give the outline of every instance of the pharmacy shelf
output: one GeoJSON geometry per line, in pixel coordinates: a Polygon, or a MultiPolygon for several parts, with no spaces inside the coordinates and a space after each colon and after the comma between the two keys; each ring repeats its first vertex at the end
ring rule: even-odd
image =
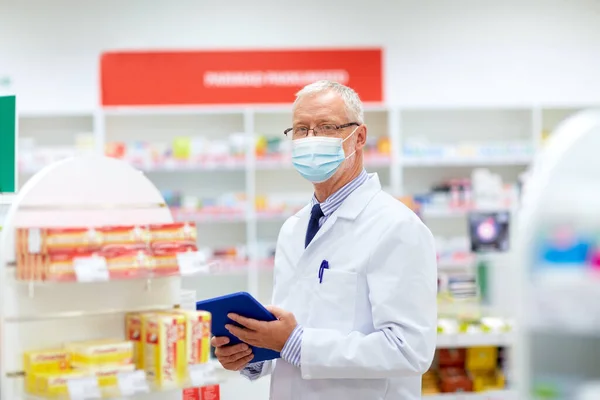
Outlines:
{"type": "Polygon", "coordinates": [[[430,395],[424,395],[423,398],[429,400],[519,400],[517,396],[516,392],[509,390],[502,390],[498,391],[493,391],[477,393],[450,393],[430,395]]]}
{"type": "Polygon", "coordinates": [[[16,196],[17,195],[11,194],[0,194],[0,205],[9,205],[15,200],[16,196]]]}
{"type": "Polygon", "coordinates": [[[531,331],[542,332],[552,332],[556,334],[569,334],[577,336],[585,336],[600,337],[600,320],[589,316],[600,315],[600,271],[583,270],[582,265],[561,264],[560,266],[542,265],[537,272],[532,274],[526,310],[531,317],[525,322],[531,331]]]}
{"type": "MultiPolygon", "coordinates": [[[[93,377],[75,378],[71,379],[70,386],[74,392],[84,394],[81,398],[96,399],[95,395],[100,394],[102,399],[115,400],[121,400],[125,398],[146,399],[154,399],[158,397],[181,398],[181,394],[199,388],[217,385],[226,381],[228,377],[223,372],[221,365],[216,361],[211,361],[205,364],[200,364],[190,372],[186,383],[176,386],[161,387],[150,382],[143,371],[139,370],[119,374],[117,378],[119,385],[112,389],[100,388],[97,383],[97,378],[93,377]]],[[[58,399],[66,400],[80,397],[72,396],[59,397],[55,396],[45,397],[25,394],[23,400],[41,400],[58,399]]],[[[195,399],[196,396],[189,396],[195,399]]],[[[184,394],[183,398],[187,398],[184,394]]]]}
{"type": "Polygon", "coordinates": [[[513,345],[514,341],[514,335],[511,333],[464,333],[460,334],[438,334],[437,339],[437,348],[454,348],[477,347],[487,346],[504,347],[513,345]]]}
{"type": "MultiPolygon", "coordinates": [[[[600,336],[599,307],[600,280],[591,262],[578,266],[568,264],[548,265],[538,264],[547,255],[542,253],[546,246],[560,254],[564,242],[570,247],[570,236],[565,240],[559,236],[566,226],[575,233],[574,240],[579,240],[580,235],[594,237],[600,228],[597,216],[600,194],[597,189],[600,184],[600,160],[596,151],[600,146],[600,110],[590,110],[577,115],[560,124],[545,145],[543,151],[536,159],[523,194],[522,207],[514,238],[515,264],[513,275],[515,304],[524,305],[518,310],[517,319],[519,329],[515,368],[518,378],[520,398],[544,397],[536,394],[538,383],[550,377],[549,384],[565,391],[564,398],[598,398],[597,394],[586,396],[575,394],[584,382],[600,373],[597,360],[598,340],[600,336]],[[554,235],[557,241],[552,244],[543,243],[554,235]],[[564,384],[561,378],[568,376],[569,385],[564,384]]],[[[597,247],[594,242],[589,253],[597,247]]]]}
{"type": "MultiPolygon", "coordinates": [[[[181,302],[182,277],[176,276],[153,280],[149,291],[145,279],[123,280],[77,284],[44,285],[31,292],[27,286],[8,278],[7,273],[0,273],[0,347],[0,398],[13,399],[25,398],[24,387],[18,373],[23,370],[23,352],[30,350],[59,347],[68,342],[123,336],[124,312],[170,309],[181,302]]],[[[0,267],[6,270],[15,264],[15,230],[21,228],[116,225],[163,224],[173,223],[172,215],[164,205],[164,200],[154,185],[142,174],[124,162],[102,157],[90,156],[58,162],[42,170],[27,182],[11,204],[3,229],[0,233],[0,267]]]]}
{"type": "Polygon", "coordinates": [[[466,157],[449,159],[439,158],[415,157],[410,157],[404,156],[401,162],[404,167],[432,167],[436,168],[457,167],[493,166],[524,166],[532,162],[532,156],[519,156],[491,157],[466,157]]]}
{"type": "Polygon", "coordinates": [[[193,221],[199,223],[240,222],[247,222],[247,216],[245,210],[222,210],[216,211],[194,210],[193,209],[189,210],[184,208],[170,208],[171,212],[175,221],[193,221]]]}
{"type": "Polygon", "coordinates": [[[475,257],[469,256],[470,257],[465,257],[458,259],[438,259],[438,270],[455,270],[460,269],[460,270],[468,268],[473,267],[476,260],[475,257]]]}
{"type": "Polygon", "coordinates": [[[430,207],[426,207],[419,210],[420,215],[424,218],[447,219],[458,218],[462,218],[466,217],[469,213],[476,212],[492,212],[511,211],[515,211],[515,208],[499,207],[491,207],[465,208],[452,208],[430,207]]]}

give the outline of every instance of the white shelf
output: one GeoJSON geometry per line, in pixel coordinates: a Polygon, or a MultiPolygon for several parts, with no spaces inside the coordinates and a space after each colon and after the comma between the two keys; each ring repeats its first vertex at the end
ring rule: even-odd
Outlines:
{"type": "Polygon", "coordinates": [[[9,205],[15,200],[16,196],[17,195],[11,194],[0,194],[0,205],[9,205]]]}
{"type": "Polygon", "coordinates": [[[493,391],[477,393],[449,393],[433,395],[424,395],[423,398],[427,400],[519,400],[516,395],[515,391],[505,390],[499,391],[493,391]]]}
{"type": "Polygon", "coordinates": [[[474,257],[465,257],[464,259],[458,260],[454,260],[442,259],[438,260],[438,270],[450,270],[463,269],[473,267],[476,260],[474,257]]]}
{"type": "Polygon", "coordinates": [[[470,157],[447,159],[442,158],[412,157],[403,156],[401,163],[404,167],[430,167],[434,168],[457,167],[490,166],[524,166],[532,162],[532,156],[498,157],[470,157]]]}
{"type": "Polygon", "coordinates": [[[437,348],[459,348],[472,347],[493,346],[498,347],[511,346],[514,342],[514,337],[512,333],[475,333],[471,334],[468,333],[464,334],[438,334],[437,339],[437,348]]]}
{"type": "Polygon", "coordinates": [[[146,286],[146,281],[142,279],[80,284],[41,285],[32,294],[28,285],[18,284],[4,272],[16,261],[14,235],[17,228],[42,227],[128,225],[169,223],[173,221],[169,210],[160,206],[165,201],[153,184],[138,171],[123,162],[101,157],[84,157],[56,163],[44,169],[28,181],[11,204],[4,228],[0,234],[0,266],[6,270],[0,274],[0,334],[2,338],[0,355],[0,398],[19,399],[26,397],[23,386],[17,382],[9,382],[8,374],[23,371],[23,353],[28,350],[59,347],[68,342],[118,337],[123,337],[124,326],[123,313],[131,311],[172,308],[180,302],[181,277],[169,277],[153,280],[151,291],[146,286]]]}
{"type": "Polygon", "coordinates": [[[454,209],[450,208],[428,208],[426,207],[420,211],[423,218],[462,218],[466,217],[469,213],[474,212],[485,212],[508,211],[512,211],[512,208],[502,207],[491,207],[466,209],[458,208],[454,209]]]}

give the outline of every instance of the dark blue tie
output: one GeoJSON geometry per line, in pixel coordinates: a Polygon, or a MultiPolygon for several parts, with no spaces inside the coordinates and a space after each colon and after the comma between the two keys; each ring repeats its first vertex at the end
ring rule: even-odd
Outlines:
{"type": "Polygon", "coordinates": [[[319,229],[319,222],[320,218],[324,216],[324,215],[321,209],[320,204],[315,204],[312,208],[309,222],[305,240],[305,248],[308,246],[318,231],[319,229]]]}

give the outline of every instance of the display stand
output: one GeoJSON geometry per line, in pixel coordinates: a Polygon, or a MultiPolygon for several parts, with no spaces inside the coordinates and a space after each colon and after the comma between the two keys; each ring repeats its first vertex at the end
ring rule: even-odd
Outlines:
{"type": "MultiPolygon", "coordinates": [[[[86,157],[67,160],[48,166],[29,180],[12,202],[0,238],[0,264],[3,269],[0,274],[0,312],[1,344],[0,381],[1,399],[25,399],[22,356],[24,351],[59,347],[66,342],[107,338],[125,338],[124,313],[128,311],[159,309],[170,309],[180,302],[181,277],[170,277],[84,283],[34,283],[15,280],[14,232],[16,228],[31,227],[91,227],[105,225],[128,225],[172,222],[172,217],[159,192],[145,176],[124,162],[101,157],[86,157]]],[[[148,394],[149,398],[166,399],[182,399],[182,391],[175,391],[148,394]]]]}
{"type": "Polygon", "coordinates": [[[517,246],[514,281],[518,284],[517,297],[519,331],[516,349],[516,368],[520,399],[550,398],[555,399],[600,399],[599,379],[600,373],[600,342],[597,337],[600,330],[600,281],[593,265],[587,265],[589,259],[579,264],[551,261],[541,256],[540,243],[558,227],[561,233],[557,249],[561,251],[571,245],[573,237],[597,237],[600,227],[598,200],[600,195],[600,110],[579,113],[561,124],[549,140],[547,148],[535,161],[531,176],[525,187],[523,202],[516,239],[517,246]],[[562,233],[565,226],[573,235],[562,233]]]}

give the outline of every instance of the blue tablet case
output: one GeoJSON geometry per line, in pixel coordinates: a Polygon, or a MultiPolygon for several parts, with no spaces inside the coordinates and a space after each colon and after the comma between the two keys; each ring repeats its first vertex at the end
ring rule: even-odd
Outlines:
{"type": "MultiPolygon", "coordinates": [[[[197,302],[196,309],[210,312],[212,315],[212,336],[225,336],[229,338],[231,345],[241,343],[238,338],[229,333],[225,327],[226,324],[239,325],[227,317],[227,314],[234,313],[245,317],[263,321],[272,321],[276,319],[266,308],[247,292],[238,292],[197,302]]],[[[252,348],[254,357],[251,361],[252,363],[280,358],[280,353],[272,350],[250,346],[252,348]]]]}

